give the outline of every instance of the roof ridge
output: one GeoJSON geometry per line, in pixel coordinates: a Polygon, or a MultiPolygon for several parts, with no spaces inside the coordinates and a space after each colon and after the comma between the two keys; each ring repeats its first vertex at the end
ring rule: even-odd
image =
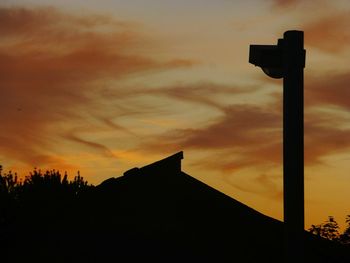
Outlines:
{"type": "Polygon", "coordinates": [[[183,150],[172,155],[165,158],[152,163],[142,167],[141,168],[135,167],[124,172],[124,176],[126,176],[138,174],[142,171],[142,172],[150,170],[158,170],[165,169],[168,171],[166,172],[175,173],[181,172],[181,161],[184,157],[183,150]]]}

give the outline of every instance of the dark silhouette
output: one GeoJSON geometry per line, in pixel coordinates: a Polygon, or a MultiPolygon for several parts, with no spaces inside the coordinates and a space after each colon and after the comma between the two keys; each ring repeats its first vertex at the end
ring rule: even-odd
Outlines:
{"type": "Polygon", "coordinates": [[[333,216],[329,216],[327,221],[321,224],[317,225],[313,225],[309,228],[309,232],[317,236],[330,240],[339,242],[345,245],[350,245],[350,215],[346,216],[346,221],[347,225],[343,233],[340,233],[338,224],[333,216]]]}
{"type": "Polygon", "coordinates": [[[285,237],[285,253],[284,262],[289,262],[291,263],[304,261],[304,241],[303,237],[304,225],[304,76],[305,58],[306,52],[304,48],[304,33],[301,31],[285,31],[283,39],[279,39],[277,45],[251,45],[250,49],[249,62],[260,67],[269,76],[273,78],[283,78],[283,175],[284,209],[285,237]]]}
{"type": "MultiPolygon", "coordinates": [[[[262,214],[203,183],[181,171],[181,161],[184,153],[180,152],[162,160],[141,168],[134,168],[126,172],[121,177],[108,179],[96,187],[89,186],[82,178],[68,181],[65,175],[62,179],[57,171],[45,173],[35,172],[23,182],[16,181],[15,177],[6,175],[1,176],[1,195],[11,199],[7,206],[1,205],[2,212],[1,239],[1,257],[8,259],[0,262],[227,262],[280,262],[283,255],[283,223],[262,214]]],[[[330,241],[305,231],[305,262],[350,262],[349,251],[339,243],[330,241]]]]}
{"type": "Polygon", "coordinates": [[[339,228],[338,224],[335,220],[333,216],[329,216],[328,220],[324,223],[319,225],[312,225],[310,229],[309,230],[311,233],[324,238],[335,241],[339,240],[340,236],[339,232],[339,228]]]}
{"type": "MultiPolygon", "coordinates": [[[[79,173],[73,180],[69,181],[66,174],[62,177],[60,173],[54,170],[43,173],[41,170],[35,170],[22,181],[18,179],[17,175],[11,172],[3,173],[0,166],[0,253],[1,257],[0,262],[35,262],[38,255],[50,255],[51,258],[57,256],[46,246],[52,246],[60,238],[54,231],[61,231],[69,237],[69,232],[65,232],[69,224],[68,220],[73,213],[74,208],[79,206],[79,198],[83,192],[87,191],[91,188],[79,173]],[[44,242],[45,238],[48,243],[44,242]]],[[[56,262],[48,259],[47,262],[56,262]]]]}
{"type": "Polygon", "coordinates": [[[345,244],[350,246],[350,215],[348,215],[346,219],[347,226],[343,234],[341,234],[340,239],[341,243],[345,244]]]}

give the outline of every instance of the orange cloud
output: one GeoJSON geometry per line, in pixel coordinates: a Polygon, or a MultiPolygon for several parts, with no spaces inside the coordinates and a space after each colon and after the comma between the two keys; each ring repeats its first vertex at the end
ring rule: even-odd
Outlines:
{"type": "Polygon", "coordinates": [[[350,148],[350,130],[342,128],[342,124],[344,124],[344,120],[333,115],[334,114],[318,113],[308,113],[305,122],[306,122],[305,129],[305,155],[309,164],[319,163],[323,162],[321,158],[334,153],[344,152],[350,148]]]}
{"type": "Polygon", "coordinates": [[[348,110],[350,109],[350,103],[349,99],[350,93],[350,72],[346,73],[326,73],[321,76],[310,76],[307,80],[305,86],[305,104],[308,106],[334,106],[342,108],[348,110]]]}
{"type": "Polygon", "coordinates": [[[149,94],[153,94],[157,96],[164,96],[169,97],[176,100],[185,101],[191,103],[199,104],[219,109],[220,110],[226,110],[222,103],[220,96],[232,96],[246,94],[255,92],[258,88],[255,86],[250,86],[226,85],[214,83],[206,82],[198,82],[200,83],[188,84],[183,84],[171,85],[159,88],[145,89],[139,89],[134,92],[143,94],[145,93],[149,94]]]}
{"type": "Polygon", "coordinates": [[[100,153],[107,157],[111,157],[115,158],[115,156],[109,148],[104,145],[78,137],[77,135],[72,134],[68,134],[64,137],[67,139],[72,141],[83,145],[87,147],[91,150],[91,149],[95,150],[100,153]]]}
{"type": "Polygon", "coordinates": [[[348,29],[350,21],[350,11],[342,11],[336,10],[325,16],[318,17],[317,20],[307,23],[304,28],[305,34],[305,41],[306,45],[312,46],[328,52],[340,52],[348,48],[350,44],[350,32],[348,29]]]}
{"type": "Polygon", "coordinates": [[[273,11],[277,12],[276,15],[280,16],[285,15],[280,12],[288,12],[285,14],[295,20],[291,25],[295,24],[297,21],[297,27],[305,32],[305,45],[311,47],[315,47],[323,51],[331,53],[338,53],[348,49],[350,42],[350,33],[349,29],[350,17],[350,11],[342,1],[327,1],[323,0],[315,1],[289,0],[271,0],[273,11]]]}
{"type": "Polygon", "coordinates": [[[281,150],[282,117],[280,112],[274,111],[272,107],[263,108],[247,105],[232,105],[223,109],[223,115],[219,119],[210,122],[213,123],[206,127],[200,128],[180,129],[164,135],[164,137],[157,138],[157,142],[163,142],[158,146],[162,149],[168,151],[173,151],[177,149],[220,150],[224,150],[225,154],[222,156],[212,158],[203,162],[204,166],[223,171],[231,171],[255,164],[256,165],[265,162],[270,162],[275,163],[280,161],[279,155],[281,150]],[[236,158],[231,156],[239,156],[236,158]]]}
{"type": "Polygon", "coordinates": [[[275,138],[280,131],[279,127],[281,122],[279,115],[274,112],[270,112],[253,106],[243,105],[237,105],[226,108],[223,117],[215,123],[203,129],[192,129],[185,131],[185,138],[183,143],[184,147],[216,148],[231,148],[242,149],[243,153],[248,145],[257,146],[261,139],[266,137],[275,138]]]}
{"type": "Polygon", "coordinates": [[[38,32],[38,28],[40,30],[48,26],[47,24],[42,22],[48,22],[49,25],[55,22],[53,21],[61,16],[53,9],[49,8],[34,9],[30,10],[25,8],[8,8],[0,7],[0,33],[8,37],[11,36],[15,36],[19,34],[31,35],[34,32],[38,32]]]}
{"type": "MultiPolygon", "coordinates": [[[[98,15],[82,16],[67,14],[53,8],[0,8],[0,32],[2,40],[0,44],[0,85],[1,89],[0,106],[1,113],[0,118],[1,127],[0,132],[0,151],[3,156],[36,166],[45,165],[62,138],[62,134],[67,134],[66,130],[86,121],[86,116],[99,117],[104,125],[115,129],[121,127],[116,123],[110,121],[109,116],[104,116],[100,111],[102,100],[111,100],[101,94],[103,83],[110,80],[114,81],[141,73],[158,71],[190,66],[193,62],[181,59],[161,60],[154,56],[145,56],[145,50],[150,42],[139,29],[132,24],[119,21],[109,16],[98,15]]],[[[96,142],[90,142],[72,135],[68,139],[101,151],[107,154],[108,150],[96,142]]],[[[119,87],[116,92],[124,96],[133,96],[133,92],[119,87]]],[[[120,107],[116,112],[124,110],[120,107]]]]}
{"type": "MultiPolygon", "coordinates": [[[[264,107],[259,107],[247,104],[226,106],[215,100],[213,94],[227,91],[226,87],[215,86],[209,87],[204,85],[203,89],[195,85],[192,90],[190,86],[184,87],[173,87],[168,90],[164,88],[164,94],[180,100],[185,100],[214,107],[222,112],[221,117],[209,121],[210,125],[204,127],[179,129],[168,132],[159,138],[157,138],[157,142],[151,142],[151,148],[171,152],[181,149],[193,149],[201,151],[212,151],[216,153],[196,164],[206,168],[228,172],[232,172],[246,167],[264,165],[280,166],[282,162],[282,115],[281,94],[277,95],[273,103],[264,107]]],[[[322,158],[328,155],[344,151],[350,149],[350,130],[343,127],[344,119],[330,112],[322,112],[313,110],[321,107],[330,106],[348,110],[350,106],[348,99],[349,93],[348,84],[350,80],[349,74],[336,74],[320,78],[311,76],[305,86],[305,165],[312,165],[322,163],[322,158]]],[[[236,89],[237,94],[243,91],[236,89]]],[[[232,88],[230,92],[236,92],[232,88]]]]}
{"type": "Polygon", "coordinates": [[[276,7],[282,8],[289,7],[296,4],[302,0],[274,0],[272,1],[276,7]]]}

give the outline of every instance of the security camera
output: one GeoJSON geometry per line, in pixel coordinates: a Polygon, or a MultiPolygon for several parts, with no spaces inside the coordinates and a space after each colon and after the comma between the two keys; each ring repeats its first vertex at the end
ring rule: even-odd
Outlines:
{"type": "Polygon", "coordinates": [[[253,64],[253,65],[261,67],[265,74],[273,78],[278,79],[284,77],[283,70],[283,60],[282,39],[279,38],[278,45],[250,45],[249,59],[249,63],[253,64]]]}

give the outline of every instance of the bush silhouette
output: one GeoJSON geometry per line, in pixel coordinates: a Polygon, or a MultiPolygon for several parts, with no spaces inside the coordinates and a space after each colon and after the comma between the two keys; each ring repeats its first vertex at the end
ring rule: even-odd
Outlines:
{"type": "Polygon", "coordinates": [[[12,173],[11,171],[3,174],[2,167],[0,164],[0,201],[1,199],[0,206],[0,227],[6,226],[10,222],[14,219],[15,211],[17,209],[18,193],[22,185],[22,181],[19,181],[17,175],[12,173]]]}
{"type": "Polygon", "coordinates": [[[7,172],[3,172],[1,165],[0,168],[0,228],[5,229],[9,224],[14,222],[16,218],[38,218],[43,217],[42,219],[49,217],[54,217],[56,213],[61,213],[65,210],[72,208],[81,193],[85,192],[93,187],[78,173],[73,180],[68,180],[67,172],[62,176],[60,172],[56,170],[50,170],[43,172],[39,169],[35,169],[23,180],[18,179],[17,173],[7,172]]]}
{"type": "Polygon", "coordinates": [[[349,245],[350,247],[350,216],[349,214],[346,218],[346,221],[347,225],[343,233],[343,234],[340,235],[340,242],[346,245],[349,245]]]}
{"type": "MultiPolygon", "coordinates": [[[[79,173],[70,181],[66,173],[62,174],[56,170],[43,171],[35,169],[21,181],[15,173],[10,172],[4,173],[0,168],[0,187],[1,203],[0,249],[4,249],[6,259],[0,262],[96,262],[112,262],[112,259],[119,259],[122,263],[124,257],[129,258],[135,256],[138,260],[126,262],[140,262],[145,258],[161,257],[163,262],[230,262],[234,246],[236,257],[246,259],[241,262],[259,262],[259,258],[270,259],[270,246],[278,247],[276,259],[270,262],[279,262],[282,252],[283,223],[264,216],[184,173],[166,173],[166,170],[156,171],[146,166],[145,170],[135,174],[128,174],[118,178],[111,178],[96,187],[89,185],[79,173]],[[237,228],[238,225],[252,227],[248,229],[237,228]],[[189,261],[183,261],[184,257],[189,257],[189,261]]],[[[349,262],[349,260],[332,260],[346,257],[339,242],[330,242],[307,234],[308,259],[317,256],[319,262],[349,262]]],[[[323,237],[345,243],[349,238],[350,227],[341,236],[334,218],[330,217],[324,224],[313,226],[313,233],[323,237]]],[[[350,216],[346,220],[350,226],[350,216]]]]}
{"type": "Polygon", "coordinates": [[[338,224],[333,216],[329,216],[327,221],[321,224],[317,225],[313,225],[309,228],[309,232],[315,235],[332,241],[336,241],[341,243],[345,245],[350,245],[350,216],[349,214],[346,218],[346,222],[347,224],[346,228],[343,233],[339,233],[339,228],[338,224]]]}

